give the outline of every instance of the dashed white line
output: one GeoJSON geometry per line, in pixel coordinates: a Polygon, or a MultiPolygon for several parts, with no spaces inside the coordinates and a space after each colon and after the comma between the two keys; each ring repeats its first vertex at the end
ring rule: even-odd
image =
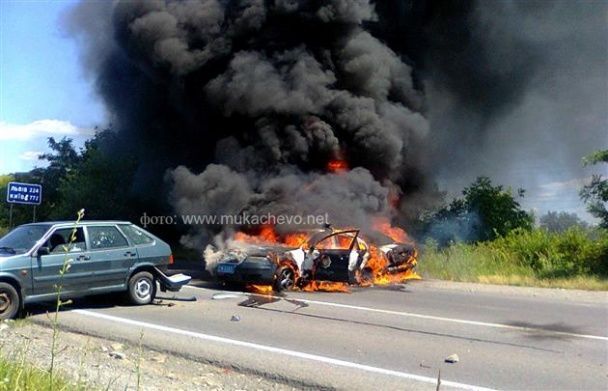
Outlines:
{"type": "MultiPolygon", "coordinates": [[[[321,301],[297,298],[292,299],[306,303],[332,307],[371,312],[380,313],[398,316],[415,318],[454,323],[485,327],[505,329],[565,336],[569,337],[608,341],[608,337],[602,336],[582,334],[533,327],[519,326],[504,324],[445,317],[398,311],[359,306],[330,302],[321,301]]],[[[205,290],[204,288],[189,286],[184,286],[187,288],[205,290]]],[[[280,299],[284,299],[284,297],[276,296],[264,296],[280,299]]],[[[256,295],[254,294],[242,293],[245,295],[256,295]]]]}
{"type": "MultiPolygon", "coordinates": [[[[82,315],[114,322],[126,324],[143,328],[186,336],[203,340],[243,347],[277,354],[344,367],[372,373],[396,377],[421,382],[432,384],[437,384],[437,379],[429,377],[372,366],[342,360],[318,355],[264,345],[201,333],[145,322],[109,315],[87,310],[76,309],[71,311],[82,315]]],[[[489,391],[494,389],[446,380],[441,379],[441,385],[467,390],[489,391]]]]}

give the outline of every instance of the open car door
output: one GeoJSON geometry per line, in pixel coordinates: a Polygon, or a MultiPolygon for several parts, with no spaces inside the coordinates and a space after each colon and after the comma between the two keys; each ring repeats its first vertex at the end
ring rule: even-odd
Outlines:
{"type": "Polygon", "coordinates": [[[316,242],[311,244],[308,255],[312,261],[312,268],[310,277],[312,280],[342,282],[352,282],[353,275],[352,264],[355,263],[359,256],[357,245],[357,238],[360,230],[346,230],[344,231],[336,231],[321,238],[316,242]]]}

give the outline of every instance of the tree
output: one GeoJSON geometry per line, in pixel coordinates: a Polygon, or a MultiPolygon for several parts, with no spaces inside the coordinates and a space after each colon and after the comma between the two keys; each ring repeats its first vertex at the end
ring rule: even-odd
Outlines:
{"type": "Polygon", "coordinates": [[[588,224],[579,218],[577,214],[573,213],[548,211],[545,215],[540,217],[540,227],[550,232],[560,233],[574,227],[587,228],[588,224]]]}
{"type": "MultiPolygon", "coordinates": [[[[600,220],[600,226],[604,228],[608,228],[608,179],[606,179],[600,174],[596,174],[592,176],[591,182],[583,187],[580,193],[580,197],[587,205],[587,209],[589,213],[600,220]]],[[[585,166],[598,164],[601,163],[608,163],[608,149],[598,151],[584,158],[583,161],[585,166]]]]}
{"type": "MultiPolygon", "coordinates": [[[[427,233],[441,244],[445,244],[451,241],[459,240],[466,241],[482,241],[491,240],[504,235],[515,229],[532,229],[533,217],[521,208],[511,192],[499,185],[494,186],[488,177],[478,177],[476,181],[462,191],[464,198],[456,198],[448,205],[437,211],[429,221],[427,233]]],[[[518,197],[523,197],[525,192],[522,188],[518,192],[518,197]]]]}
{"type": "Polygon", "coordinates": [[[133,200],[130,193],[133,175],[136,166],[133,158],[116,154],[110,154],[104,150],[107,145],[118,142],[116,134],[109,130],[104,130],[96,134],[92,139],[87,141],[77,160],[78,164],[71,168],[61,179],[58,187],[59,201],[52,213],[53,218],[62,219],[72,215],[74,210],[85,209],[88,219],[126,219],[132,217],[136,209],[137,202],[133,200]]]}

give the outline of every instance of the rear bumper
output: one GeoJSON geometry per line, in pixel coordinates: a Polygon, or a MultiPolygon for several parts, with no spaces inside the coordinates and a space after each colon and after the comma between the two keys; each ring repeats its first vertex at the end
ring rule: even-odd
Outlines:
{"type": "Polygon", "coordinates": [[[216,276],[218,280],[226,282],[244,283],[263,284],[270,284],[274,282],[274,277],[276,270],[276,265],[265,258],[250,257],[245,260],[234,268],[234,273],[220,273],[216,267],[216,276]]]}
{"type": "Polygon", "coordinates": [[[170,276],[168,276],[162,271],[158,268],[155,268],[156,274],[162,291],[169,291],[176,292],[180,290],[183,286],[188,284],[191,280],[191,277],[187,275],[181,273],[170,276]]]}

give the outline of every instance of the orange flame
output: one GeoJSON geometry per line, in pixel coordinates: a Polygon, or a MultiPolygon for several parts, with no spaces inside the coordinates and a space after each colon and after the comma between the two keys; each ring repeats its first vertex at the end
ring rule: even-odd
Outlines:
{"type": "Polygon", "coordinates": [[[373,227],[376,231],[380,232],[389,237],[396,242],[401,243],[407,243],[411,242],[406,232],[402,229],[398,227],[393,227],[390,222],[388,218],[384,217],[376,217],[373,222],[373,227]]]}
{"type": "Polygon", "coordinates": [[[325,292],[335,292],[350,293],[349,284],[340,282],[320,281],[316,281],[312,280],[301,289],[306,292],[320,291],[325,292]]]}
{"type": "Polygon", "coordinates": [[[277,233],[272,225],[265,225],[260,226],[259,230],[253,234],[249,234],[242,232],[236,232],[233,236],[233,240],[251,244],[280,244],[292,247],[298,247],[306,243],[308,238],[305,233],[290,233],[282,235],[277,233]]]}
{"type": "Polygon", "coordinates": [[[249,284],[245,287],[247,291],[252,293],[269,296],[273,294],[273,287],[270,285],[265,285],[249,284]]]}
{"type": "Polygon", "coordinates": [[[347,171],[349,168],[348,164],[345,160],[341,159],[333,159],[335,160],[330,160],[327,164],[327,171],[334,173],[341,173],[347,171]]]}

